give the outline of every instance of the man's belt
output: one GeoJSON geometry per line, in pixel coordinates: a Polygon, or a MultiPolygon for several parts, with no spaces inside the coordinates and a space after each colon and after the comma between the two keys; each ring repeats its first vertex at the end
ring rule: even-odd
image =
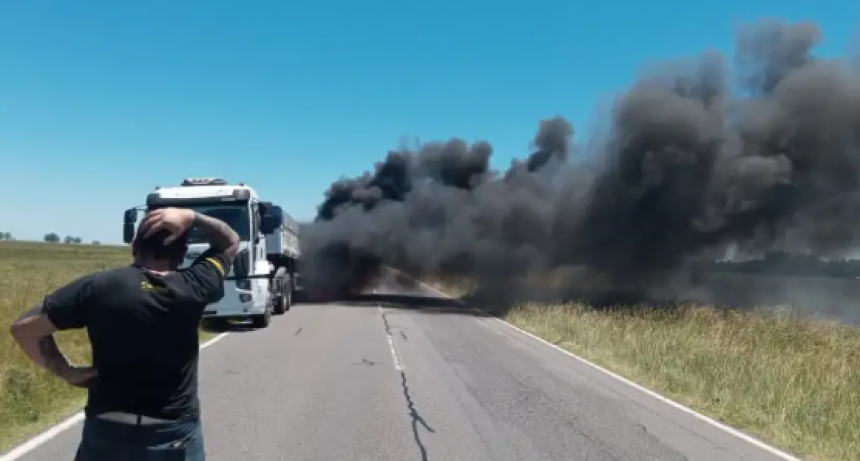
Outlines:
{"type": "Polygon", "coordinates": [[[96,415],[95,417],[103,420],[132,425],[152,425],[170,423],[174,421],[163,419],[155,418],[143,415],[123,412],[107,412],[96,415]]]}

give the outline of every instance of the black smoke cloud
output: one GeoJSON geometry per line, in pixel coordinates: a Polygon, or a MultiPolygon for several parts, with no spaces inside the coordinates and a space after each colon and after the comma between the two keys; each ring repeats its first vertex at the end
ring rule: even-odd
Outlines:
{"type": "Polygon", "coordinates": [[[617,99],[602,135],[574,145],[574,127],[560,116],[539,122],[533,153],[501,173],[490,168],[493,147],[487,142],[468,143],[456,138],[393,151],[369,174],[332,183],[315,221],[303,231],[308,260],[306,276],[310,285],[322,290],[359,283],[380,264],[389,264],[420,275],[462,276],[499,279],[566,265],[581,265],[618,278],[638,278],[676,268],[690,258],[716,254],[729,246],[750,253],[786,248],[831,256],[858,244],[857,200],[853,193],[860,188],[860,72],[847,61],[815,58],[811,51],[823,38],[815,24],[767,20],[740,28],[733,63],[714,51],[692,59],[668,63],[644,76],[617,99]]]}

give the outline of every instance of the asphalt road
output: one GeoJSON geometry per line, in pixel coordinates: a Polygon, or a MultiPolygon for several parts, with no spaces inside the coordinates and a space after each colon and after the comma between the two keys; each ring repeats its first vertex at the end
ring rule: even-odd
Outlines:
{"type": "MultiPolygon", "coordinates": [[[[367,301],[359,305],[329,304],[298,305],[262,331],[232,333],[202,353],[200,382],[208,460],[218,461],[319,460],[456,460],[460,461],[551,460],[613,461],[680,460],[702,461],[779,460],[776,456],[608,376],[493,320],[457,307],[396,307],[367,301]]],[[[81,433],[78,424],[20,459],[27,461],[71,461],[81,433]]],[[[379,293],[401,293],[405,290],[383,280],[379,293]]]]}

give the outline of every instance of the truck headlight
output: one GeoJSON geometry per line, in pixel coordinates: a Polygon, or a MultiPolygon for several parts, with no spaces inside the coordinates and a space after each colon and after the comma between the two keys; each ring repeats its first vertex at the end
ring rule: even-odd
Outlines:
{"type": "Polygon", "coordinates": [[[244,280],[237,280],[236,283],[236,288],[242,290],[250,290],[251,288],[251,284],[250,280],[246,279],[242,279],[244,280]]]}

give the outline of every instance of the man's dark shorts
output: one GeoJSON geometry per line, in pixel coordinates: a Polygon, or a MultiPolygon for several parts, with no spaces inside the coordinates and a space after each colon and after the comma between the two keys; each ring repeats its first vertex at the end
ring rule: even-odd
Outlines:
{"type": "Polygon", "coordinates": [[[84,423],[82,440],[74,461],[206,461],[201,420],[184,421],[153,425],[141,425],[127,424],[87,417],[84,423]]]}

